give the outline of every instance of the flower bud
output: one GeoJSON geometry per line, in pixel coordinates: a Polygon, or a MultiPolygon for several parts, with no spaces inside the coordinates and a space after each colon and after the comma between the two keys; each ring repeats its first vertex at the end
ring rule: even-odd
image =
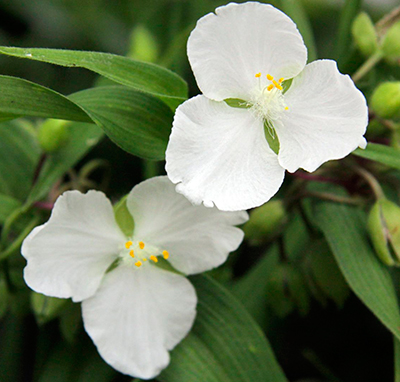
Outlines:
{"type": "Polygon", "coordinates": [[[156,62],[158,55],[158,47],[156,42],[154,38],[148,29],[143,26],[139,25],[132,31],[129,51],[127,56],[134,59],[149,62],[156,62]]]}
{"type": "Polygon", "coordinates": [[[68,121],[55,119],[47,119],[40,127],[38,133],[38,140],[41,147],[46,153],[50,153],[55,151],[59,149],[65,142],[68,136],[68,130],[67,126],[69,123],[68,121]]]}
{"type": "Polygon", "coordinates": [[[352,25],[352,35],[357,47],[364,56],[368,57],[374,54],[378,49],[378,40],[376,32],[373,24],[368,14],[362,11],[355,19],[352,25]]]}
{"type": "Polygon", "coordinates": [[[382,51],[386,60],[390,63],[397,63],[400,59],[400,22],[396,22],[392,27],[390,27],[383,39],[382,44],[382,51]]]}
{"type": "Polygon", "coordinates": [[[282,201],[278,200],[273,200],[251,211],[249,221],[244,225],[243,230],[248,241],[251,246],[257,246],[269,241],[274,236],[281,231],[282,228],[286,221],[286,213],[282,201]]]}
{"type": "Polygon", "coordinates": [[[400,116],[400,82],[384,82],[377,87],[373,93],[371,100],[370,105],[372,109],[379,117],[389,119],[400,116]]]}
{"type": "Polygon", "coordinates": [[[372,208],[369,215],[368,222],[368,229],[375,250],[379,258],[387,265],[395,265],[400,263],[400,207],[394,203],[384,198],[378,200],[372,208]]]}

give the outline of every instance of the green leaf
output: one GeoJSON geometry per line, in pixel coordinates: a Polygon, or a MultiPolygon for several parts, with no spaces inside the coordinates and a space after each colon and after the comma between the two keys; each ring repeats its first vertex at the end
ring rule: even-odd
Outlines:
{"type": "Polygon", "coordinates": [[[11,197],[6,195],[0,194],[0,224],[3,224],[9,215],[15,210],[21,206],[21,202],[11,197]]]}
{"type": "MultiPolygon", "coordinates": [[[[35,170],[40,154],[40,149],[35,137],[34,132],[21,122],[17,121],[9,121],[0,124],[0,194],[14,198],[23,201],[27,196],[34,174],[35,170]]],[[[9,199],[7,203],[12,203],[9,199]]],[[[4,214],[0,212],[0,216],[4,214]]]]}
{"type": "Polygon", "coordinates": [[[297,0],[281,0],[281,8],[296,24],[303,38],[308,51],[308,61],[310,62],[316,60],[317,58],[316,46],[314,36],[308,16],[301,2],[297,0]]]}
{"type": "Polygon", "coordinates": [[[46,296],[40,293],[32,292],[31,295],[31,305],[36,318],[39,324],[43,324],[49,321],[58,316],[60,312],[65,305],[67,301],[66,299],[62,299],[53,297],[46,296]]]}
{"type": "Polygon", "coordinates": [[[400,151],[392,147],[379,144],[372,143],[368,143],[366,149],[358,149],[353,152],[354,155],[378,162],[394,168],[400,170],[400,151]]]}
{"type": "Polygon", "coordinates": [[[334,52],[335,52],[334,57],[341,64],[347,56],[349,52],[349,48],[352,39],[351,32],[352,23],[361,8],[362,0],[346,0],[345,5],[344,5],[340,16],[340,20],[337,35],[335,41],[336,42],[334,52]]]}
{"type": "Polygon", "coordinates": [[[64,175],[66,171],[75,165],[103,136],[103,132],[95,125],[75,122],[77,123],[71,123],[68,127],[68,141],[57,151],[48,155],[36,182],[29,195],[27,201],[27,205],[44,198],[55,182],[64,175]]]}
{"type": "Polygon", "coordinates": [[[326,202],[317,204],[315,211],[315,221],[324,234],[340,268],[347,282],[353,291],[376,316],[396,337],[400,340],[400,316],[397,298],[390,275],[386,267],[380,262],[367,241],[366,230],[366,219],[359,210],[352,207],[326,202]]]}
{"type": "Polygon", "coordinates": [[[70,67],[79,67],[88,69],[123,85],[131,87],[138,90],[152,94],[161,98],[170,105],[175,107],[187,98],[187,84],[181,77],[165,68],[149,63],[140,62],[126,57],[106,53],[53,49],[27,48],[4,47],[0,47],[0,53],[16,57],[24,58],[70,67]]]}
{"type": "Polygon", "coordinates": [[[14,77],[0,75],[0,119],[12,119],[19,116],[50,117],[57,119],[62,119],[86,122],[91,122],[89,117],[76,105],[71,102],[64,96],[52,90],[29,81],[14,77]]]}
{"type": "Polygon", "coordinates": [[[134,221],[132,216],[127,207],[127,202],[126,204],[127,196],[127,195],[121,199],[114,207],[114,212],[115,218],[121,230],[126,236],[127,237],[131,237],[133,233],[134,229],[134,221]]]}
{"type": "Polygon", "coordinates": [[[2,273],[0,276],[0,321],[5,314],[7,312],[10,298],[10,296],[6,282],[4,277],[2,273]]]}
{"type": "Polygon", "coordinates": [[[220,286],[217,282],[206,276],[196,276],[190,278],[197,291],[198,298],[197,317],[193,328],[190,333],[171,353],[171,364],[157,379],[163,382],[239,382],[249,381],[282,382],[287,381],[280,367],[276,361],[269,343],[261,331],[241,304],[226,290],[220,286]]]}
{"type": "Polygon", "coordinates": [[[130,153],[148,159],[163,160],[172,125],[173,113],[165,104],[158,99],[143,93],[122,86],[105,86],[86,90],[73,94],[69,98],[82,107],[95,122],[104,129],[105,133],[120,147],[130,153]]]}

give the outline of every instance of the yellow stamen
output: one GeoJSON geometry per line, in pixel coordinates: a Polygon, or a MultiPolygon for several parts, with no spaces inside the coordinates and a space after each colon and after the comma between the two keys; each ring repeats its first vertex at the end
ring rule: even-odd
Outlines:
{"type": "Polygon", "coordinates": [[[268,80],[272,81],[274,78],[274,77],[269,74],[266,75],[266,76],[268,80]]]}
{"type": "Polygon", "coordinates": [[[277,82],[274,80],[272,81],[276,88],[280,89],[278,90],[283,90],[282,86],[277,82]]]}
{"type": "Polygon", "coordinates": [[[282,83],[284,80],[284,78],[281,78],[277,81],[280,83],[282,83]]]}
{"type": "Polygon", "coordinates": [[[164,259],[168,259],[169,257],[169,252],[165,250],[162,252],[164,259]]]}
{"type": "Polygon", "coordinates": [[[260,78],[261,77],[261,73],[259,73],[255,74],[256,79],[257,78],[260,78]]]}
{"type": "Polygon", "coordinates": [[[267,87],[267,91],[271,91],[273,89],[274,85],[272,84],[271,84],[267,87]]]}
{"type": "Polygon", "coordinates": [[[147,261],[147,258],[144,258],[141,260],[146,261],[147,261]]]}
{"type": "Polygon", "coordinates": [[[127,241],[125,245],[126,249],[129,249],[132,244],[133,244],[132,241],[128,241],[128,243],[127,241]]]}
{"type": "Polygon", "coordinates": [[[131,249],[130,253],[129,253],[132,258],[134,257],[134,251],[132,250],[131,249]]]}
{"type": "Polygon", "coordinates": [[[140,249],[143,249],[145,247],[145,243],[141,241],[140,240],[139,245],[140,249]]]}
{"type": "Polygon", "coordinates": [[[158,262],[158,260],[156,256],[152,255],[151,257],[150,255],[150,259],[156,263],[158,262]]]}
{"type": "Polygon", "coordinates": [[[140,267],[142,264],[142,262],[140,261],[138,261],[134,264],[138,267],[140,267]]]}
{"type": "Polygon", "coordinates": [[[289,110],[289,107],[287,106],[286,105],[285,110],[289,110]]]}

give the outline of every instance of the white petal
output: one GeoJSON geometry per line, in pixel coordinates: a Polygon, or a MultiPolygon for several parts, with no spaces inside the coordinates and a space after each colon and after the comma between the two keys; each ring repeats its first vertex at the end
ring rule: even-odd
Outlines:
{"type": "Polygon", "coordinates": [[[216,9],[216,14],[210,13],[199,20],[188,41],[188,57],[198,85],[202,92],[209,98],[219,101],[228,98],[238,98],[250,101],[253,91],[259,86],[259,80],[254,75],[261,72],[261,86],[267,83],[266,75],[269,74],[277,78],[291,78],[299,73],[305,66],[307,59],[307,51],[302,38],[293,21],[283,13],[270,5],[262,4],[255,2],[249,2],[242,4],[231,3],[216,9]]]}
{"type": "Polygon", "coordinates": [[[100,354],[106,362],[122,373],[143,379],[149,379],[158,375],[169,363],[169,356],[168,351],[175,347],[188,333],[195,319],[197,298],[194,288],[185,277],[162,270],[150,264],[146,265],[139,269],[135,269],[124,266],[119,266],[106,275],[97,293],[92,297],[83,301],[82,306],[83,319],[85,328],[97,347],[100,354]]]}
{"type": "Polygon", "coordinates": [[[257,118],[250,109],[242,109],[229,107],[223,102],[212,101],[203,96],[197,96],[183,103],[176,111],[172,131],[166,153],[166,169],[169,177],[173,183],[181,182],[177,187],[178,192],[183,193],[192,203],[210,205],[214,203],[220,210],[243,210],[258,206],[269,200],[278,190],[283,180],[284,170],[278,163],[277,156],[270,148],[266,140],[262,120],[257,118]]]}
{"type": "Polygon", "coordinates": [[[186,274],[200,273],[218,266],[224,262],[230,252],[236,249],[240,244],[244,235],[242,231],[234,226],[245,222],[249,218],[245,211],[233,212],[223,212],[215,208],[209,208],[202,206],[194,206],[182,195],[177,193],[174,186],[167,177],[156,177],[141,183],[132,190],[127,199],[127,204],[135,222],[134,239],[146,242],[163,250],[167,250],[170,255],[169,260],[175,268],[186,274]]]}
{"type": "Polygon", "coordinates": [[[124,244],[124,238],[115,221],[112,205],[102,192],[90,191],[85,195],[77,191],[68,191],[58,198],[48,222],[40,227],[35,228],[25,240],[21,250],[23,256],[27,259],[28,263],[24,271],[24,278],[29,287],[38,292],[47,295],[62,298],[71,298],[75,301],[80,301],[94,294],[97,289],[104,274],[119,252],[119,246],[124,244]]]}
{"type": "Polygon", "coordinates": [[[323,163],[329,160],[343,158],[359,146],[365,147],[366,142],[363,137],[368,121],[368,110],[364,96],[355,86],[349,76],[341,74],[337,69],[336,62],[329,60],[320,60],[307,65],[302,73],[294,79],[291,86],[285,95],[285,101],[289,109],[285,112],[280,124],[275,126],[280,141],[279,162],[286,169],[291,172],[296,171],[299,167],[311,172],[315,170],[323,163]]]}

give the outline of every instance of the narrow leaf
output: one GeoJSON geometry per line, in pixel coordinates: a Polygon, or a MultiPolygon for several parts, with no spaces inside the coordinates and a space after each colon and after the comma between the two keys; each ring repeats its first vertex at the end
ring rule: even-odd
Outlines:
{"type": "Polygon", "coordinates": [[[198,299],[198,312],[194,327],[188,336],[171,352],[171,364],[157,379],[163,382],[246,382],[262,381],[269,382],[283,382],[287,381],[280,367],[276,361],[269,343],[261,331],[241,304],[226,290],[220,286],[217,282],[206,276],[196,276],[190,278],[197,291],[198,299]]]}
{"type": "Polygon", "coordinates": [[[16,209],[21,206],[21,202],[11,197],[6,195],[0,194],[0,224],[3,224],[9,215],[16,209]]]}
{"type": "Polygon", "coordinates": [[[86,90],[73,94],[69,98],[84,109],[97,124],[102,127],[111,140],[123,149],[132,154],[148,159],[163,160],[172,124],[173,113],[162,101],[146,94],[122,86],[105,86],[86,90]]]}
{"type": "Polygon", "coordinates": [[[369,143],[365,149],[358,149],[353,152],[354,155],[378,162],[386,165],[400,170],[400,151],[392,147],[379,144],[369,143]]]}
{"type": "Polygon", "coordinates": [[[91,122],[88,117],[78,106],[74,104],[62,95],[52,90],[29,81],[14,77],[0,75],[0,119],[6,120],[15,118],[19,116],[27,116],[42,117],[46,118],[50,116],[56,119],[62,119],[86,122],[91,122]]]}
{"type": "Polygon", "coordinates": [[[395,371],[394,369],[395,377],[394,382],[400,382],[400,342],[398,338],[394,337],[394,355],[395,371]]]}
{"type": "Polygon", "coordinates": [[[169,104],[176,106],[187,98],[187,84],[181,77],[165,68],[153,64],[138,61],[125,57],[106,53],[55,49],[28,48],[0,47],[0,53],[12,56],[40,61],[68,67],[79,67],[88,69],[121,84],[161,97],[169,104]]]}
{"type": "Polygon", "coordinates": [[[325,202],[317,205],[315,209],[315,221],[324,234],[343,274],[350,287],[355,293],[376,316],[396,337],[400,340],[400,315],[397,298],[391,278],[387,269],[379,260],[368,243],[365,228],[365,219],[356,208],[325,202]]]}

